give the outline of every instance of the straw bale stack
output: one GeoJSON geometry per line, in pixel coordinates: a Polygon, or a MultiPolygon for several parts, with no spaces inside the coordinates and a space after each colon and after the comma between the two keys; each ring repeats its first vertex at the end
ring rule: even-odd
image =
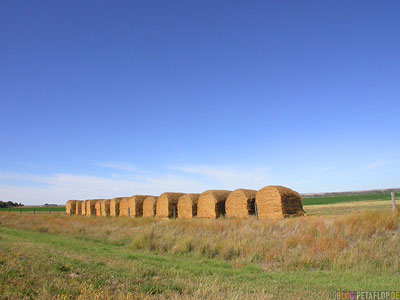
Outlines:
{"type": "Polygon", "coordinates": [[[95,202],[95,216],[101,216],[101,202],[105,199],[101,199],[95,202]]]}
{"type": "Polygon", "coordinates": [[[105,199],[107,200],[101,200],[100,203],[101,216],[110,216],[110,204],[111,200],[109,199],[105,199]]]}
{"type": "Polygon", "coordinates": [[[82,206],[82,202],[84,201],[78,200],[77,200],[75,204],[75,214],[77,215],[81,215],[82,206]]]}
{"type": "Polygon", "coordinates": [[[166,218],[172,218],[174,217],[174,213],[177,214],[177,207],[179,198],[185,194],[183,193],[175,193],[167,192],[160,195],[157,201],[156,208],[156,215],[157,217],[166,218]]]}
{"type": "Polygon", "coordinates": [[[257,190],[242,189],[238,189],[229,194],[225,204],[226,212],[226,217],[241,218],[246,218],[250,216],[255,214],[255,201],[257,190]]]}
{"type": "Polygon", "coordinates": [[[110,200],[110,216],[119,216],[120,214],[120,202],[127,197],[117,197],[110,200]]]}
{"type": "Polygon", "coordinates": [[[258,215],[259,219],[270,218],[282,218],[292,216],[300,215],[304,215],[304,211],[302,205],[302,199],[300,194],[288,188],[281,186],[268,186],[259,190],[256,195],[256,200],[258,215]]]}
{"type": "Polygon", "coordinates": [[[83,202],[82,200],[81,210],[81,214],[82,216],[86,216],[86,204],[88,200],[84,200],[83,202]]]}
{"type": "Polygon", "coordinates": [[[84,202],[86,203],[86,216],[95,216],[96,214],[96,212],[95,205],[98,200],[88,200],[84,202]]]}
{"type": "Polygon", "coordinates": [[[146,197],[143,202],[143,217],[152,217],[155,215],[156,211],[156,205],[158,197],[152,196],[148,196],[150,197],[146,197]]]}
{"type": "Polygon", "coordinates": [[[65,209],[66,209],[65,213],[68,215],[74,215],[76,212],[76,201],[78,200],[68,200],[66,203],[65,209]]]}
{"type": "Polygon", "coordinates": [[[134,195],[134,196],[123,199],[120,203],[120,216],[141,217],[143,214],[143,203],[145,199],[146,198],[150,196],[148,195],[134,195]]]}
{"type": "Polygon", "coordinates": [[[225,202],[227,198],[231,192],[226,190],[210,190],[204,192],[199,196],[197,217],[202,218],[207,218],[214,219],[225,215],[225,202]]]}
{"type": "Polygon", "coordinates": [[[195,216],[197,216],[197,211],[198,199],[200,195],[201,194],[185,194],[179,198],[177,208],[178,214],[178,218],[190,219],[191,218],[195,216]]]}

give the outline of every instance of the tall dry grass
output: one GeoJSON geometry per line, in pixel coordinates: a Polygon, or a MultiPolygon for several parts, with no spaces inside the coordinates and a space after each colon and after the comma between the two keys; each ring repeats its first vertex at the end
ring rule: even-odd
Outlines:
{"type": "Polygon", "coordinates": [[[302,217],[280,220],[232,219],[206,220],[202,219],[178,220],[115,218],[85,218],[77,216],[51,215],[24,215],[0,213],[0,225],[42,232],[71,235],[77,238],[81,238],[130,247],[135,250],[145,250],[178,255],[182,254],[202,257],[219,258],[231,261],[234,265],[250,261],[260,264],[267,269],[284,269],[288,270],[301,268],[320,269],[355,269],[367,272],[389,272],[398,273],[400,269],[399,217],[389,211],[365,211],[367,212],[335,217],[302,217]]]}

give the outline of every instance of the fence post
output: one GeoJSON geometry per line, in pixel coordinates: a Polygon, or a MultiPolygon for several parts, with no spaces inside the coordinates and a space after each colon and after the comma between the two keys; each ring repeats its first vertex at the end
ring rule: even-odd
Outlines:
{"type": "Polygon", "coordinates": [[[51,209],[49,209],[48,213],[50,214],[51,213],[51,209]]]}
{"type": "Polygon", "coordinates": [[[35,208],[33,211],[34,215],[36,212],[35,208]]]}
{"type": "Polygon", "coordinates": [[[173,214],[174,219],[176,219],[176,207],[174,207],[173,214]]]}
{"type": "Polygon", "coordinates": [[[22,213],[22,209],[20,209],[20,215],[22,213]]]}
{"type": "Polygon", "coordinates": [[[395,192],[391,192],[392,207],[392,210],[395,211],[396,209],[395,194],[395,192]]]}
{"type": "Polygon", "coordinates": [[[130,217],[130,207],[128,207],[128,217],[130,217]]]}
{"type": "Polygon", "coordinates": [[[257,204],[258,203],[254,202],[255,212],[255,214],[258,220],[258,213],[257,204]]]}

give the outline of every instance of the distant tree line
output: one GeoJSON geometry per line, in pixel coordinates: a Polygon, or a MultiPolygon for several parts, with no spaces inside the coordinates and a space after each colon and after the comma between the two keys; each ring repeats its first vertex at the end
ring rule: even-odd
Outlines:
{"type": "Polygon", "coordinates": [[[5,201],[0,201],[0,208],[9,208],[13,207],[24,206],[24,204],[20,203],[18,203],[10,201],[4,202],[5,201]]]}

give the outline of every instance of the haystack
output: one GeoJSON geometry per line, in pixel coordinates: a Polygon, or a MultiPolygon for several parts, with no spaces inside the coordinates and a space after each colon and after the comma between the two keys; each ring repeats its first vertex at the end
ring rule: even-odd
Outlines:
{"type": "Polygon", "coordinates": [[[76,201],[78,200],[68,200],[66,203],[65,209],[66,209],[65,213],[68,215],[72,215],[76,213],[76,201]]]}
{"type": "Polygon", "coordinates": [[[101,199],[95,202],[95,216],[101,216],[101,202],[104,200],[102,199],[101,199]]]}
{"type": "Polygon", "coordinates": [[[267,186],[258,191],[256,195],[256,200],[258,215],[259,218],[280,218],[299,215],[304,215],[304,211],[302,205],[302,199],[300,194],[288,188],[281,186],[267,186]]]}
{"type": "Polygon", "coordinates": [[[179,198],[185,194],[183,193],[175,193],[167,192],[160,195],[157,201],[156,208],[156,215],[157,217],[166,218],[172,218],[177,216],[177,207],[179,198]]]}
{"type": "Polygon", "coordinates": [[[110,216],[119,216],[120,214],[120,202],[126,197],[118,197],[110,200],[110,216]]]}
{"type": "Polygon", "coordinates": [[[198,210],[197,217],[202,218],[207,218],[214,219],[225,215],[225,202],[227,198],[231,192],[226,190],[210,190],[204,192],[199,196],[198,205],[198,210]]]}
{"type": "Polygon", "coordinates": [[[83,202],[82,200],[81,210],[81,214],[82,216],[86,216],[86,204],[88,200],[84,200],[83,202]]]}
{"type": "Polygon", "coordinates": [[[110,204],[111,200],[109,199],[105,199],[107,200],[101,200],[100,202],[101,216],[109,216],[110,214],[110,204]]]}
{"type": "Polygon", "coordinates": [[[198,199],[200,195],[201,194],[185,194],[179,198],[177,207],[178,217],[179,218],[189,219],[197,215],[197,211],[198,199]]]}
{"type": "Polygon", "coordinates": [[[96,203],[98,200],[89,200],[85,201],[86,203],[86,216],[96,216],[96,211],[95,207],[96,203]]]}
{"type": "Polygon", "coordinates": [[[156,211],[156,205],[158,197],[152,196],[148,196],[150,197],[146,197],[143,202],[143,217],[152,217],[155,215],[156,211]]]}
{"type": "Polygon", "coordinates": [[[134,195],[134,196],[123,199],[120,203],[120,216],[141,217],[143,214],[143,203],[146,198],[150,196],[148,195],[134,195]]]}
{"type": "Polygon", "coordinates": [[[77,215],[81,215],[82,203],[84,201],[78,200],[77,200],[75,204],[75,214],[77,215]]]}
{"type": "Polygon", "coordinates": [[[242,189],[238,189],[229,194],[225,204],[226,214],[227,217],[240,218],[246,218],[250,216],[255,214],[255,201],[257,190],[242,189]]]}

